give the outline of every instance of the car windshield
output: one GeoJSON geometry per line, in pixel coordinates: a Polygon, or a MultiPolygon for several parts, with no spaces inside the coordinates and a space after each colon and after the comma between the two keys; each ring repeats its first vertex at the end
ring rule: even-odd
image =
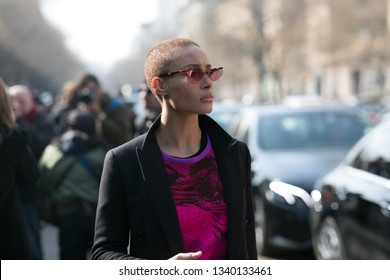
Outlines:
{"type": "Polygon", "coordinates": [[[348,147],[352,146],[363,135],[366,126],[362,120],[355,116],[347,114],[332,112],[314,112],[312,113],[298,113],[286,115],[272,115],[260,117],[259,126],[259,144],[261,148],[265,150],[296,149],[318,147],[336,147],[334,146],[348,147]]]}

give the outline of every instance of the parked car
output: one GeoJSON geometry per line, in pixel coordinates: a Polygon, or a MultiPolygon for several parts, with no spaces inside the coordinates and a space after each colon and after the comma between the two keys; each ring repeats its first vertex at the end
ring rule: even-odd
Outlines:
{"type": "Polygon", "coordinates": [[[310,194],[313,189],[315,181],[340,163],[354,143],[362,137],[367,126],[361,119],[356,112],[345,107],[308,107],[292,108],[288,106],[259,106],[246,107],[239,115],[239,124],[235,131],[229,131],[232,135],[248,144],[252,158],[252,164],[256,227],[258,253],[270,256],[287,250],[302,251],[311,250],[311,237],[309,225],[309,209],[314,205],[310,194]]]}
{"type": "Polygon", "coordinates": [[[337,104],[336,101],[316,95],[291,95],[284,97],[282,100],[282,105],[294,108],[303,107],[313,107],[318,106],[322,107],[327,106],[333,106],[337,104]]]}
{"type": "Polygon", "coordinates": [[[378,114],[378,118],[380,122],[383,121],[390,120],[390,105],[388,105],[384,107],[378,114]]]}
{"type": "Polygon", "coordinates": [[[358,102],[354,105],[351,107],[358,111],[362,118],[371,123],[375,125],[380,119],[379,115],[380,113],[385,107],[382,103],[371,101],[372,102],[366,101],[367,102],[360,101],[362,102],[358,102]]]}
{"type": "Polygon", "coordinates": [[[351,150],[341,164],[318,181],[312,193],[315,202],[310,214],[310,221],[313,238],[313,248],[315,255],[318,259],[390,259],[390,119],[377,125],[360,140],[351,150]]]}

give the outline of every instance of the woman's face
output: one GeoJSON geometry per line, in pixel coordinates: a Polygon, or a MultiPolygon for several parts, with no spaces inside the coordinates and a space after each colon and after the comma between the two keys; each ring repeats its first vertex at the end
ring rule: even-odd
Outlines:
{"type": "MultiPolygon", "coordinates": [[[[196,81],[189,77],[186,72],[182,72],[169,77],[164,77],[163,79],[167,88],[167,93],[164,97],[164,102],[163,106],[168,110],[172,110],[180,114],[206,114],[211,112],[213,107],[214,92],[213,81],[205,74],[200,81],[196,81]]],[[[192,46],[185,49],[181,57],[174,63],[173,63],[169,72],[174,72],[185,69],[191,69],[195,68],[205,70],[210,69],[211,65],[209,63],[207,55],[198,46],[192,46]]]]}

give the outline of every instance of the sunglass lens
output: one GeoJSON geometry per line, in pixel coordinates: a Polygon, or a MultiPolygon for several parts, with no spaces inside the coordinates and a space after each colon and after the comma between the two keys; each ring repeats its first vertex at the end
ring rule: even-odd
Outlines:
{"type": "Polygon", "coordinates": [[[195,81],[199,81],[202,80],[203,76],[207,73],[208,77],[213,81],[215,81],[219,79],[223,73],[222,68],[213,68],[208,71],[206,71],[206,73],[201,69],[191,69],[187,74],[191,79],[195,81]]]}
{"type": "Polygon", "coordinates": [[[210,70],[209,76],[212,81],[214,81],[218,80],[221,76],[222,74],[222,70],[217,68],[214,68],[210,70]]]}
{"type": "Polygon", "coordinates": [[[204,72],[200,69],[192,69],[189,74],[189,77],[193,79],[195,81],[199,81],[203,78],[204,74],[204,72]]]}

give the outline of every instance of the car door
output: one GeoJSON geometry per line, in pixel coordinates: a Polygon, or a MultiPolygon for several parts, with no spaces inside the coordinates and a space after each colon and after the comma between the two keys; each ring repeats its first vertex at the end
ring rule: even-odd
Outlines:
{"type": "Polygon", "coordinates": [[[344,175],[337,191],[339,196],[344,196],[340,203],[344,213],[345,214],[340,216],[340,229],[345,237],[344,240],[348,255],[361,259],[390,259],[390,144],[390,126],[375,130],[359,149],[355,150],[355,156],[341,171],[344,175]]]}

